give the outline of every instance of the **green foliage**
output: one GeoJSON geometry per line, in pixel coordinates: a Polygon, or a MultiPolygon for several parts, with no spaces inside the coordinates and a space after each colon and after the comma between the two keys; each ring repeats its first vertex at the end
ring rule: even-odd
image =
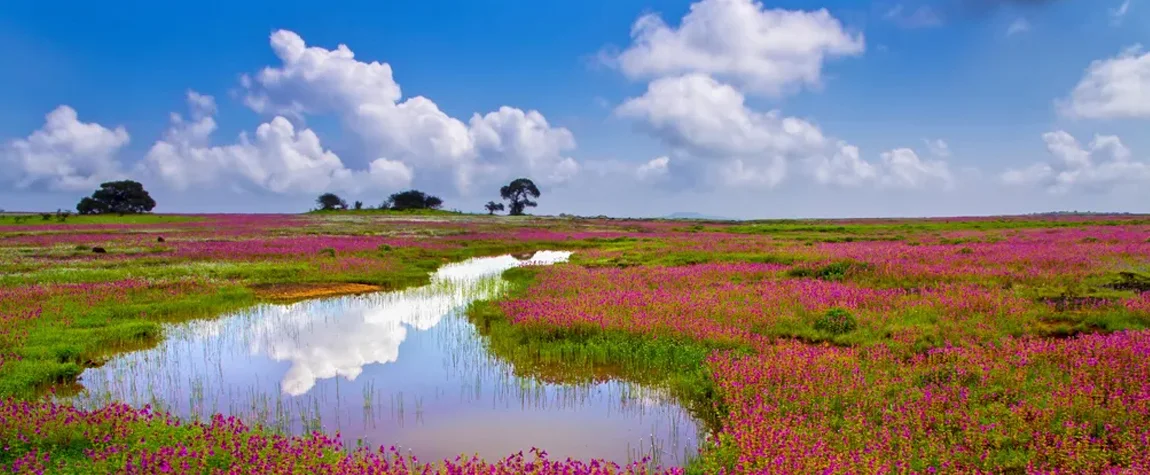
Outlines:
{"type": "MultiPolygon", "coordinates": [[[[148,289],[127,296],[125,301],[87,305],[63,296],[44,305],[47,310],[19,344],[0,341],[0,349],[18,357],[0,366],[0,396],[32,397],[47,384],[73,381],[82,370],[117,352],[150,347],[163,337],[162,322],[212,317],[258,301],[250,287],[278,283],[341,282],[371,283],[391,290],[426,283],[428,273],[446,262],[471,257],[545,249],[596,249],[595,253],[575,254],[573,263],[588,266],[680,266],[719,262],[799,265],[791,269],[739,274],[731,282],[766,281],[785,276],[835,281],[852,280],[852,285],[920,290],[926,287],[923,280],[865,272],[866,264],[850,261],[803,264],[806,260],[827,259],[806,243],[908,238],[925,245],[940,242],[957,246],[940,252],[975,255],[966,243],[992,240],[987,236],[946,240],[937,235],[916,235],[915,226],[943,231],[969,224],[855,224],[779,222],[752,225],[775,234],[768,238],[741,236],[753,245],[729,251],[682,247],[673,239],[627,236],[551,242],[510,242],[447,238],[443,248],[394,247],[384,244],[374,249],[336,253],[332,248],[279,259],[201,262],[145,254],[149,248],[108,248],[124,260],[101,259],[48,266],[39,264],[90,253],[88,245],[63,244],[41,249],[16,246],[0,248],[0,286],[144,279],[154,282],[193,280],[207,284],[203,291],[176,295],[148,289]],[[380,264],[343,269],[340,263],[376,258],[380,264]]],[[[869,347],[881,347],[901,356],[960,341],[950,339],[961,325],[982,341],[1023,334],[1060,337],[1081,333],[1150,328],[1150,316],[1122,308],[1121,301],[1149,288],[1150,279],[1136,263],[1129,271],[1109,273],[1109,267],[1079,282],[1045,277],[1039,283],[979,277],[966,282],[1009,291],[1002,298],[1019,297],[1045,303],[998,322],[975,311],[958,319],[925,305],[885,311],[832,309],[818,315],[799,310],[752,326],[749,331],[764,336],[855,347],[862,362],[869,347]]],[[[658,338],[580,324],[562,328],[512,324],[494,302],[476,302],[467,312],[494,354],[510,363],[518,374],[566,384],[611,378],[667,387],[694,416],[714,429],[728,413],[704,362],[716,350],[752,351],[661,334],[658,338]]],[[[463,231],[436,226],[380,231],[378,221],[349,210],[312,221],[340,233],[357,235],[438,236],[467,232],[488,233],[496,221],[477,218],[463,231]]],[[[948,368],[935,368],[900,379],[898,391],[912,393],[927,384],[961,385],[970,389],[973,398],[986,397],[1007,403],[1018,400],[1019,389],[948,368]]],[[[1014,434],[1000,434],[986,456],[988,471],[1023,470],[1034,457],[1014,434]]],[[[718,445],[710,445],[686,467],[689,474],[737,470],[740,452],[729,436],[721,434],[718,445]]],[[[832,427],[860,433],[849,419],[850,397],[832,393],[816,405],[832,427]]],[[[31,440],[55,455],[83,451],[87,439],[62,432],[31,440]]],[[[68,224],[132,222],[165,223],[197,218],[152,216],[78,216],[68,224]]],[[[536,270],[519,267],[506,272],[512,298],[529,287],[536,270]]],[[[908,466],[921,471],[939,464],[935,456],[908,456],[908,466]]],[[[555,221],[515,220],[528,226],[554,227],[555,221]]],[[[4,235],[53,232],[12,229],[4,235]]],[[[602,224],[579,222],[580,230],[601,228],[602,224]]],[[[411,213],[449,214],[445,211],[406,210],[411,213]]],[[[735,226],[705,226],[710,233],[735,226]]],[[[14,217],[0,216],[0,224],[16,222],[14,217]]],[[[1025,389],[1040,394],[1042,385],[1025,389]]],[[[435,219],[440,223],[465,220],[435,219]]]]}
{"type": "Polygon", "coordinates": [[[783,235],[801,233],[844,233],[854,235],[865,240],[870,237],[879,236],[893,237],[936,232],[965,231],[985,231],[1048,228],[1068,228],[1088,226],[1121,226],[1150,224],[1150,218],[1143,217],[1116,219],[1093,219],[1065,220],[1019,217],[1010,218],[903,220],[876,220],[872,222],[843,223],[831,220],[806,219],[786,220],[755,220],[743,221],[736,225],[710,228],[714,230],[731,233],[783,235]]]}
{"type": "Polygon", "coordinates": [[[541,194],[539,190],[532,180],[525,178],[518,178],[500,188],[500,196],[505,200],[509,201],[509,214],[514,216],[523,215],[526,207],[536,207],[537,203],[530,198],[538,198],[541,194]]]}
{"type": "Polygon", "coordinates": [[[493,215],[497,211],[503,211],[505,206],[501,203],[497,203],[493,201],[490,201],[484,205],[485,209],[489,212],[489,215],[493,215]]]}
{"type": "Polygon", "coordinates": [[[718,442],[712,446],[699,457],[692,459],[685,468],[686,475],[707,475],[721,473],[736,473],[740,455],[739,448],[730,434],[720,433],[718,437],[718,442]]]}
{"type": "MultiPolygon", "coordinates": [[[[722,408],[709,373],[703,363],[711,351],[725,347],[671,337],[654,339],[625,332],[603,330],[590,326],[550,327],[515,325],[509,322],[497,303],[492,301],[477,301],[468,306],[467,314],[486,341],[493,354],[512,363],[516,375],[557,383],[578,384],[608,378],[667,388],[692,415],[713,430],[718,428],[722,408]]],[[[529,268],[514,268],[503,272],[503,278],[511,284],[506,298],[513,298],[527,290],[538,270],[529,268]]]]}
{"type": "Polygon", "coordinates": [[[18,225],[31,226],[64,224],[69,225],[114,224],[172,224],[202,221],[202,217],[182,215],[149,214],[129,214],[121,216],[113,214],[89,215],[72,215],[64,222],[60,222],[58,218],[54,221],[29,220],[29,215],[0,215],[0,231],[4,225],[18,225]]]}
{"type": "Polygon", "coordinates": [[[53,310],[43,313],[13,353],[20,359],[7,362],[0,368],[0,398],[12,396],[31,397],[48,385],[73,382],[86,366],[94,365],[118,352],[153,347],[162,336],[160,323],[202,318],[213,318],[227,311],[249,305],[254,302],[252,292],[236,287],[224,287],[211,291],[182,295],[175,299],[162,289],[145,289],[133,291],[124,295],[125,300],[115,299],[96,305],[86,305],[65,296],[53,298],[43,306],[53,310]]]}
{"type": "Polygon", "coordinates": [[[797,267],[793,268],[787,272],[788,277],[801,278],[812,278],[829,281],[840,281],[845,279],[853,270],[866,268],[866,264],[850,261],[837,261],[816,268],[802,267],[797,267]]]}
{"type": "Polygon", "coordinates": [[[329,192],[330,193],[324,193],[317,197],[316,202],[319,210],[323,211],[344,210],[348,208],[346,201],[337,195],[329,192]]]}
{"type": "Polygon", "coordinates": [[[1125,290],[1137,292],[1145,292],[1150,291],[1150,276],[1142,273],[1130,271],[1123,271],[1118,273],[1117,277],[1108,287],[1119,290],[1125,290]]]}
{"type": "Polygon", "coordinates": [[[454,210],[432,209],[408,209],[398,210],[387,208],[379,208],[365,207],[359,210],[354,209],[325,211],[323,210],[313,210],[308,212],[309,215],[318,216],[337,216],[345,219],[348,217],[362,217],[365,219],[378,216],[465,216],[469,214],[454,210]]]}
{"type": "Polygon", "coordinates": [[[381,207],[385,209],[389,209],[398,211],[424,209],[438,209],[443,205],[443,200],[436,196],[430,195],[418,190],[413,189],[397,193],[390,195],[388,199],[381,207]]]}
{"type": "Polygon", "coordinates": [[[856,318],[847,310],[838,307],[829,309],[823,314],[818,317],[814,323],[814,328],[819,331],[825,332],[834,335],[841,335],[849,333],[857,329],[858,325],[856,318]]]}
{"type": "Polygon", "coordinates": [[[113,213],[120,215],[146,213],[151,211],[156,206],[155,202],[139,182],[128,180],[101,183],[99,188],[89,197],[83,198],[77,205],[77,211],[82,215],[105,214],[113,213]]]}

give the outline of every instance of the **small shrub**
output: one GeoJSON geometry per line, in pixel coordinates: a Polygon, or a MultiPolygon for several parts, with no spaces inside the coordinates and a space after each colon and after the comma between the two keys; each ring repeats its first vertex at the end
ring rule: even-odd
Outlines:
{"type": "Polygon", "coordinates": [[[795,278],[814,278],[829,281],[838,281],[843,280],[851,269],[858,267],[863,267],[864,265],[847,261],[840,261],[831,263],[815,269],[800,267],[793,268],[787,272],[787,276],[795,278]]]}
{"type": "Polygon", "coordinates": [[[746,262],[755,263],[789,265],[794,264],[798,259],[794,256],[771,254],[764,254],[760,255],[754,255],[746,257],[746,262]]]}
{"type": "Polygon", "coordinates": [[[786,274],[790,277],[797,278],[809,278],[814,276],[814,270],[809,268],[801,267],[797,267],[789,270],[786,274]]]}
{"type": "Polygon", "coordinates": [[[86,245],[76,245],[73,250],[80,251],[87,251],[91,249],[91,247],[86,245]]]}
{"type": "Polygon", "coordinates": [[[319,254],[331,257],[335,257],[336,253],[336,251],[332,248],[324,248],[319,251],[319,254]]]}
{"type": "Polygon", "coordinates": [[[816,330],[836,335],[840,335],[852,332],[857,328],[857,322],[854,316],[847,310],[840,308],[832,308],[828,310],[815,321],[814,327],[816,330]]]}
{"type": "Polygon", "coordinates": [[[933,369],[923,374],[918,375],[916,379],[917,386],[924,387],[935,385],[958,385],[970,388],[978,385],[981,381],[981,377],[976,373],[968,371],[964,371],[954,367],[944,367],[933,369]]]}
{"type": "Polygon", "coordinates": [[[43,221],[48,221],[53,217],[53,213],[40,213],[40,217],[41,217],[43,221]]]}
{"type": "Polygon", "coordinates": [[[1118,272],[1118,278],[1109,284],[1109,287],[1116,290],[1125,290],[1137,292],[1145,292],[1150,291],[1150,275],[1127,271],[1118,272]]]}
{"type": "Polygon", "coordinates": [[[818,269],[815,274],[816,278],[824,280],[840,280],[844,279],[847,273],[853,266],[853,264],[849,262],[835,262],[818,269]]]}
{"type": "Polygon", "coordinates": [[[967,255],[972,254],[973,254],[973,249],[972,249],[968,247],[964,247],[959,250],[959,254],[967,255]]]}
{"type": "Polygon", "coordinates": [[[378,251],[383,252],[391,251],[393,249],[391,245],[385,244],[381,244],[377,249],[378,251]]]}
{"type": "Polygon", "coordinates": [[[1099,241],[1098,238],[1094,237],[1086,237],[1081,240],[1082,243],[1095,243],[1099,241]]]}

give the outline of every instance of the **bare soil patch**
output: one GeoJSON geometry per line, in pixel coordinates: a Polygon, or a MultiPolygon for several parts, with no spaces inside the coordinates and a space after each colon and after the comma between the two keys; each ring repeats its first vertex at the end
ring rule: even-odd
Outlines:
{"type": "Polygon", "coordinates": [[[254,286],[253,289],[259,297],[266,299],[281,300],[293,300],[342,295],[369,293],[383,290],[381,286],[355,283],[292,283],[290,284],[271,284],[254,286]]]}

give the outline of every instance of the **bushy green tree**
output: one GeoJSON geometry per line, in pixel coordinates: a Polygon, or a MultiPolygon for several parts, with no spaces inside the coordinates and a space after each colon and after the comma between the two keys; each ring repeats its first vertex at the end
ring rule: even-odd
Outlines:
{"type": "Polygon", "coordinates": [[[497,211],[502,211],[505,209],[503,203],[497,203],[493,201],[489,201],[484,207],[489,211],[489,215],[493,215],[497,211]]]}
{"type": "Polygon", "coordinates": [[[392,194],[381,208],[388,209],[398,210],[419,209],[439,209],[443,204],[443,200],[437,197],[414,189],[392,194]]]}
{"type": "Polygon", "coordinates": [[[537,202],[531,200],[531,198],[538,198],[541,194],[539,190],[532,180],[525,178],[517,178],[507,185],[501,188],[500,193],[502,198],[509,201],[509,215],[523,215],[526,207],[533,207],[537,206],[537,202]]]}
{"type": "Polygon", "coordinates": [[[114,213],[121,215],[150,212],[157,204],[145,189],[141,183],[131,180],[121,180],[102,183],[98,189],[89,197],[83,198],[77,205],[77,211],[84,215],[114,213]]]}
{"type": "Polygon", "coordinates": [[[339,196],[333,193],[324,193],[317,198],[316,202],[320,210],[328,211],[342,209],[347,209],[347,203],[339,196]]]}

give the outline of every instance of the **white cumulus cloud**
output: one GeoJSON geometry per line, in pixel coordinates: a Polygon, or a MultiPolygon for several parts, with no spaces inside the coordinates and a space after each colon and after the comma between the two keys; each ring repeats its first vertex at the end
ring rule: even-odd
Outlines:
{"type": "Polygon", "coordinates": [[[668,25],[658,14],[645,14],[635,22],[631,30],[632,44],[611,60],[629,78],[653,78],[688,73],[706,73],[728,80],[750,92],[772,95],[779,95],[803,86],[819,87],[823,65],[827,58],[860,55],[866,50],[863,35],[849,31],[825,9],[814,11],[798,11],[765,8],[762,3],[751,0],[701,0],[692,5],[677,27],[668,25]]]}
{"type": "MultiPolygon", "coordinates": [[[[631,79],[651,79],[644,94],[624,100],[614,111],[617,116],[634,120],[638,127],[671,148],[675,168],[667,156],[643,164],[634,172],[642,179],[675,175],[708,187],[770,188],[779,185],[796,166],[819,184],[892,188],[921,188],[935,182],[949,188],[954,180],[944,159],[950,155],[946,143],[940,140],[927,142],[939,160],[923,160],[911,149],[891,150],[874,163],[863,160],[857,147],[827,136],[810,120],[786,116],[778,110],[758,111],[747,105],[747,94],[778,95],[820,84],[823,65],[828,58],[863,54],[865,47],[862,34],[850,32],[826,10],[796,11],[767,8],[753,0],[702,0],[693,4],[678,26],[669,26],[656,14],[643,15],[632,27],[632,45],[610,59],[631,79]]],[[[942,20],[930,7],[908,12],[897,6],[886,16],[907,26],[933,26],[942,20]]]]}
{"type": "Polygon", "coordinates": [[[0,148],[0,163],[4,164],[0,177],[20,189],[39,187],[55,191],[85,191],[96,187],[102,181],[124,177],[116,155],[130,140],[128,132],[122,127],[110,129],[96,123],[86,123],[79,120],[76,110],[63,104],[47,114],[44,125],[26,138],[13,140],[0,148]]]}
{"type": "Polygon", "coordinates": [[[881,153],[879,162],[873,163],[863,160],[857,147],[841,142],[837,144],[837,151],[830,156],[813,156],[807,162],[816,183],[851,187],[869,185],[881,188],[920,189],[932,186],[948,189],[954,186],[955,180],[947,162],[941,159],[923,159],[914,150],[907,148],[900,148],[881,153]]]}
{"type": "Polygon", "coordinates": [[[142,171],[158,177],[178,191],[198,187],[230,186],[234,188],[263,190],[279,193],[311,193],[327,191],[344,191],[357,192],[374,187],[390,189],[406,186],[412,179],[412,170],[400,162],[380,158],[373,160],[366,170],[349,170],[336,154],[323,148],[317,135],[310,129],[298,129],[287,119],[279,115],[258,127],[253,138],[242,132],[236,144],[217,146],[209,145],[209,137],[216,127],[212,114],[216,111],[213,98],[190,91],[187,98],[191,112],[189,121],[178,114],[171,114],[172,125],[163,138],[152,146],[140,167],[142,171]]]}
{"type": "Polygon", "coordinates": [[[696,155],[714,157],[783,154],[802,151],[821,146],[825,140],[820,130],[810,122],[790,117],[783,117],[779,111],[757,112],[746,106],[744,95],[732,86],[720,83],[708,75],[693,73],[687,75],[657,79],[648,85],[648,89],[642,96],[628,99],[615,110],[618,115],[642,120],[647,128],[672,146],[686,149],[696,155]]]}
{"type": "Polygon", "coordinates": [[[801,119],[781,116],[778,111],[758,112],[746,107],[744,95],[730,85],[722,84],[705,74],[694,73],[658,79],[649,84],[645,95],[627,100],[616,109],[616,115],[639,120],[642,127],[668,145],[684,154],[709,163],[712,174],[709,178],[720,183],[771,187],[777,185],[786,175],[786,157],[811,153],[825,146],[826,139],[815,125],[801,119]]]}
{"type": "Polygon", "coordinates": [[[473,188],[476,180],[501,180],[511,176],[530,176],[542,183],[562,183],[578,171],[578,162],[564,154],[575,147],[574,138],[568,129],[551,126],[541,113],[506,106],[484,115],[476,114],[466,123],[443,112],[434,101],[422,96],[404,98],[388,63],[359,61],[345,44],[332,50],[308,45],[295,32],[280,30],[271,35],[271,45],[282,66],[265,68],[253,77],[244,77],[242,81],[248,92],[245,99],[247,105],[258,112],[302,119],[311,114],[333,114],[361,138],[369,155],[389,158],[403,163],[422,176],[445,177],[453,181],[458,190],[465,193],[473,188]]]}
{"type": "Polygon", "coordinates": [[[665,178],[669,174],[668,167],[670,163],[670,158],[666,156],[661,156],[650,160],[638,166],[635,170],[636,177],[641,181],[656,181],[665,178]]]}
{"type": "Polygon", "coordinates": [[[813,157],[808,160],[813,178],[817,183],[844,186],[856,186],[877,180],[879,176],[879,169],[874,165],[862,159],[858,147],[840,142],[838,151],[827,157],[813,157]]]}
{"type": "Polygon", "coordinates": [[[1001,178],[1006,184],[1039,186],[1053,193],[1064,193],[1074,189],[1098,192],[1125,185],[1150,185],[1150,162],[1133,160],[1130,151],[1116,135],[1096,135],[1086,148],[1082,146],[1075,137],[1064,131],[1044,133],[1043,139],[1053,159],[1043,163],[1037,163],[1022,169],[1011,169],[1002,174],[1001,178]]]}
{"type": "Polygon", "coordinates": [[[579,171],[579,165],[574,159],[562,156],[565,152],[574,149],[576,145],[573,134],[565,128],[552,128],[542,114],[536,111],[525,112],[516,108],[504,106],[497,111],[481,116],[477,113],[471,118],[469,132],[476,148],[484,156],[492,157],[491,163],[499,163],[498,157],[514,157],[516,168],[545,183],[554,183],[567,181],[579,171]]]}
{"type": "MultiPolygon", "coordinates": [[[[931,183],[951,184],[952,177],[944,160],[922,160],[910,149],[900,149],[885,153],[879,163],[870,163],[861,158],[857,147],[825,136],[818,126],[804,119],[783,116],[778,110],[762,112],[750,108],[741,92],[704,74],[694,73],[681,76],[662,78],[650,83],[644,95],[624,101],[615,111],[616,115],[637,120],[640,127],[673,149],[678,157],[694,162],[695,167],[682,170],[689,173],[702,172],[697,178],[712,186],[774,187],[784,180],[792,163],[806,165],[801,168],[820,184],[851,186],[867,184],[883,187],[919,188],[931,183]]],[[[950,152],[945,142],[937,140],[927,142],[940,158],[946,158],[950,152]]],[[[665,162],[660,168],[667,170],[665,162]]]]}
{"type": "Polygon", "coordinates": [[[1083,118],[1150,118],[1150,52],[1142,52],[1142,45],[1134,45],[1113,58],[1094,61],[1086,70],[1084,76],[1068,96],[1055,102],[1057,107],[1064,116],[1083,118]]]}
{"type": "Polygon", "coordinates": [[[947,163],[941,160],[925,160],[919,157],[914,150],[907,148],[898,148],[881,154],[881,167],[884,172],[880,179],[880,184],[887,187],[916,189],[925,187],[932,184],[936,184],[946,187],[952,186],[953,178],[947,163]]]}

